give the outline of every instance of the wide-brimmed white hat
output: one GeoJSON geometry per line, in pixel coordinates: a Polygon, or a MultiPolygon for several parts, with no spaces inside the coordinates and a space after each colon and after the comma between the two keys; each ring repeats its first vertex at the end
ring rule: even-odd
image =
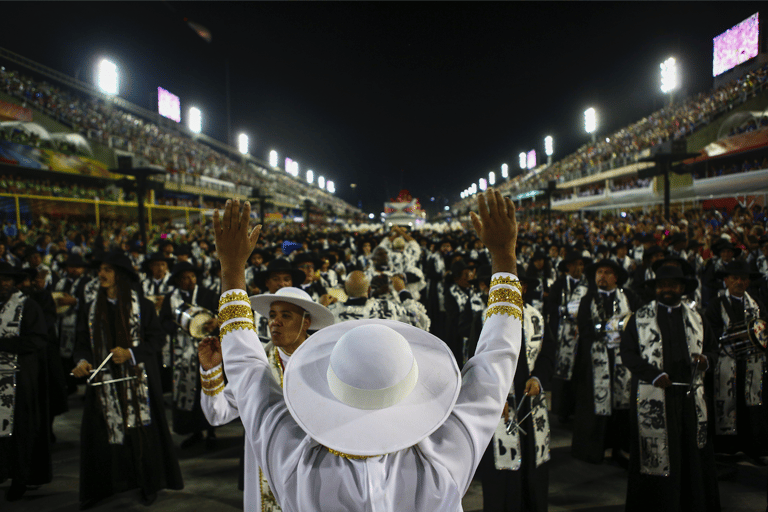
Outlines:
{"type": "Polygon", "coordinates": [[[284,377],[284,396],[288,409],[301,428],[313,439],[328,448],[350,455],[369,456],[395,452],[417,444],[440,427],[449,416],[458,397],[461,380],[459,369],[449,347],[437,337],[425,331],[401,322],[375,319],[342,322],[320,330],[294,352],[287,365],[284,377]]]}
{"type": "Polygon", "coordinates": [[[251,296],[250,298],[252,309],[261,315],[268,318],[271,304],[274,302],[285,302],[293,304],[307,311],[310,316],[311,320],[310,330],[318,330],[331,325],[335,323],[335,318],[332,312],[327,308],[313,301],[307,292],[295,287],[285,287],[280,289],[274,294],[264,294],[251,296]]]}

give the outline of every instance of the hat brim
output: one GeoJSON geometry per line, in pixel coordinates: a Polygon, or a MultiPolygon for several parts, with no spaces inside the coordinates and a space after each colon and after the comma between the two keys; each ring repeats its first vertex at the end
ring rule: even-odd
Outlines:
{"type": "Polygon", "coordinates": [[[728,271],[723,270],[715,272],[716,279],[723,279],[730,275],[746,276],[752,281],[760,279],[763,275],[759,272],[749,271],[750,270],[742,271],[728,271]]]}
{"type": "Polygon", "coordinates": [[[250,299],[252,309],[265,318],[269,318],[270,307],[273,302],[284,302],[293,304],[305,310],[309,313],[311,320],[310,330],[318,330],[334,324],[335,320],[333,313],[323,306],[315,302],[287,296],[283,296],[272,294],[251,295],[250,299]]]}
{"type": "Polygon", "coordinates": [[[287,268],[285,269],[278,269],[255,272],[253,275],[253,282],[259,289],[264,290],[266,289],[266,281],[272,273],[285,272],[290,273],[293,287],[299,287],[306,279],[306,273],[302,270],[294,268],[287,268]]]}
{"type": "MultiPolygon", "coordinates": [[[[684,288],[683,295],[689,294],[695,291],[698,287],[698,280],[694,278],[684,277],[669,277],[660,279],[674,279],[680,281],[684,284],[684,288]]],[[[655,290],[656,284],[659,279],[653,279],[645,281],[644,285],[648,288],[655,290]]]]}
{"type": "Polygon", "coordinates": [[[289,360],[284,377],[284,396],[289,411],[300,427],[314,440],[327,447],[347,454],[369,456],[392,453],[415,445],[437,430],[446,420],[452,411],[460,391],[461,377],[456,361],[446,344],[430,333],[401,322],[377,319],[342,322],[318,331],[297,349],[289,360]],[[341,336],[353,328],[372,323],[386,325],[401,334],[408,341],[419,368],[418,380],[412,392],[397,404],[387,408],[375,410],[358,409],[340,402],[331,391],[326,378],[332,350],[341,336]]]}
{"type": "Polygon", "coordinates": [[[557,270],[561,272],[567,272],[567,265],[580,259],[584,261],[585,268],[589,266],[594,262],[590,257],[579,256],[574,258],[566,259],[562,260],[558,265],[557,270]]]}

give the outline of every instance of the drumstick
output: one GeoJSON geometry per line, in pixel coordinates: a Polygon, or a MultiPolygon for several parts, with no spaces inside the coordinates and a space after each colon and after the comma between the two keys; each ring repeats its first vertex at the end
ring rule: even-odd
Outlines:
{"type": "Polygon", "coordinates": [[[692,374],[690,385],[688,391],[686,392],[686,396],[690,395],[693,390],[694,386],[694,383],[698,365],[698,361],[695,361],[691,364],[693,365],[692,374]]]}
{"type": "Polygon", "coordinates": [[[133,380],[137,378],[136,376],[129,376],[131,377],[127,377],[100,382],[98,383],[90,384],[92,387],[124,381],[133,380]]]}
{"type": "Polygon", "coordinates": [[[103,361],[99,366],[87,380],[87,384],[90,384],[91,381],[113,356],[113,352],[110,352],[110,353],[103,361]]]}

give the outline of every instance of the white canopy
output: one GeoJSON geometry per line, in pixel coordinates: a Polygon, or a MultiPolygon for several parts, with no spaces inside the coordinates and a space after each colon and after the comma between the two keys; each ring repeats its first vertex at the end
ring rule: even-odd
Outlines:
{"type": "Polygon", "coordinates": [[[10,121],[5,122],[0,122],[0,129],[7,131],[11,131],[15,129],[18,129],[37,136],[43,140],[51,140],[52,138],[48,131],[37,123],[32,122],[10,121]]]}
{"type": "Polygon", "coordinates": [[[92,150],[89,144],[85,138],[81,135],[76,133],[71,133],[59,132],[51,135],[52,139],[56,141],[64,141],[74,145],[79,149],[84,150],[87,154],[92,155],[92,150]]]}

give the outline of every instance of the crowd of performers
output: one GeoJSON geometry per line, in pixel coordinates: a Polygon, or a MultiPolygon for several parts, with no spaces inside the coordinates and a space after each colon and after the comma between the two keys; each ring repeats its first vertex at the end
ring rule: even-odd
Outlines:
{"type": "MultiPolygon", "coordinates": [[[[588,222],[561,219],[556,230],[521,224],[517,244],[517,270],[522,289],[522,351],[499,425],[476,471],[483,484],[484,511],[547,510],[550,421],[573,425],[572,456],[597,465],[608,459],[628,469],[627,510],[720,510],[717,479],[734,470],[716,462],[715,455],[742,452],[761,466],[768,451],[768,410],[761,394],[766,372],[764,348],[768,271],[768,243],[762,222],[751,223],[748,233],[710,225],[707,230],[689,229],[686,221],[660,226],[639,222],[588,222]]],[[[101,250],[39,238],[36,244],[7,238],[0,254],[0,481],[12,479],[5,499],[20,500],[29,487],[52,481],[50,444],[55,441],[52,418],[67,411],[67,398],[86,382],[81,439],[80,503],[83,510],[118,492],[138,488],[141,503],[152,504],[159,490],[184,488],[170,432],[186,436],[181,449],[203,442],[208,450],[216,447],[215,428],[238,418],[239,411],[209,337],[195,336],[179,324],[189,307],[211,312],[201,331],[215,337],[227,319],[216,316],[221,288],[220,267],[211,229],[207,228],[156,242],[144,251],[139,243],[124,240],[101,250]],[[172,406],[171,425],[166,421],[164,393],[172,406]]],[[[270,231],[260,239],[246,266],[244,275],[255,327],[279,385],[291,355],[315,330],[345,321],[367,319],[397,320],[442,338],[461,369],[475,352],[489,305],[491,263],[488,249],[472,230],[419,233],[396,227],[384,233],[270,231]]],[[[245,436],[241,480],[246,510],[281,510],[245,436]]]]}

